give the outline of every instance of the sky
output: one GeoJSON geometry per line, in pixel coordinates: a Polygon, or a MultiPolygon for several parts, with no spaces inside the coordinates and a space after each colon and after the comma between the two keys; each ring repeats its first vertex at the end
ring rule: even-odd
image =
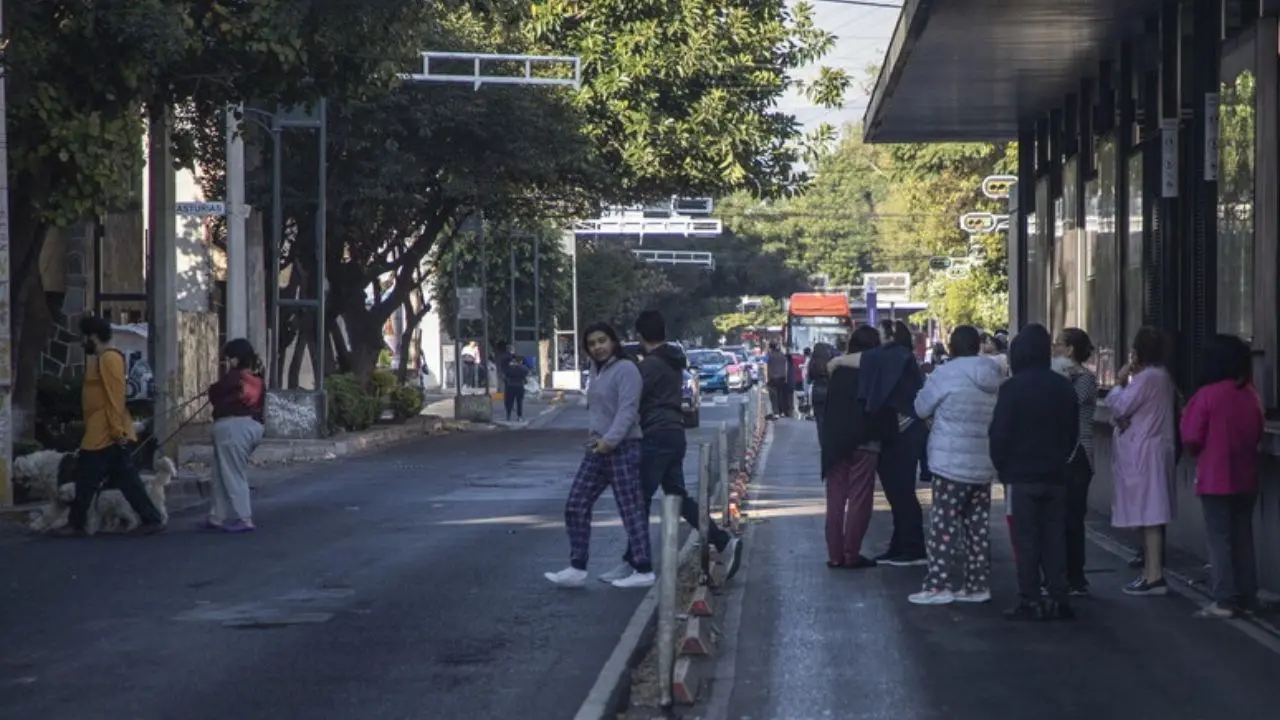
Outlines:
{"type": "MultiPolygon", "coordinates": [[[[816,75],[818,67],[825,66],[845,69],[855,82],[846,97],[844,108],[830,110],[813,107],[804,97],[793,89],[780,101],[779,109],[795,116],[809,131],[824,122],[839,128],[846,123],[861,121],[869,99],[861,87],[866,83],[866,70],[869,66],[881,64],[901,9],[842,4],[825,0],[808,0],[814,4],[816,21],[819,26],[836,36],[836,41],[832,50],[816,64],[801,71],[799,75],[806,78],[816,75]]],[[[880,0],[887,3],[897,4],[901,0],[880,0]]]]}

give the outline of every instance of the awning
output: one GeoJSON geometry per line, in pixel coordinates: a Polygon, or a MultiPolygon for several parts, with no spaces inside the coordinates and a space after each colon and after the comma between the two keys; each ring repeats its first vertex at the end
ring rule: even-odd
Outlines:
{"type": "Polygon", "coordinates": [[[1019,117],[1038,116],[1061,104],[1066,95],[1079,90],[1081,80],[1096,75],[1099,61],[1112,57],[1120,40],[1140,30],[1143,17],[1160,6],[1158,0],[906,0],[863,120],[867,142],[886,143],[934,141],[995,141],[1016,139],[1019,117]]]}

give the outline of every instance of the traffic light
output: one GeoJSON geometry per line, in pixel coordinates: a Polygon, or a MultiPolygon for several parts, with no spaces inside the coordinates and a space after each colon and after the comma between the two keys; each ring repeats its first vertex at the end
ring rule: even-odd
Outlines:
{"type": "Polygon", "coordinates": [[[947,270],[952,266],[953,262],[951,258],[943,256],[935,256],[930,258],[929,263],[930,270],[935,271],[943,271],[947,270]]]}

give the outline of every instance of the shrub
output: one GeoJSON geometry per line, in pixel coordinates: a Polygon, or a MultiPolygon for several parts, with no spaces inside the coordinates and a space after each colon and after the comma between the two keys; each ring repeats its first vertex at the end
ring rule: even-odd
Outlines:
{"type": "Polygon", "coordinates": [[[390,397],[399,384],[396,375],[391,371],[379,369],[374,371],[372,375],[371,384],[374,393],[379,397],[390,397]]]}
{"type": "Polygon", "coordinates": [[[331,375],[325,378],[324,384],[328,405],[328,428],[331,433],[343,430],[350,431],[358,431],[366,429],[376,423],[382,412],[382,398],[367,391],[354,375],[347,373],[331,375]]]}
{"type": "Polygon", "coordinates": [[[395,387],[390,396],[390,406],[395,418],[401,421],[407,420],[420,414],[424,405],[422,394],[418,389],[406,386],[395,387]]]}

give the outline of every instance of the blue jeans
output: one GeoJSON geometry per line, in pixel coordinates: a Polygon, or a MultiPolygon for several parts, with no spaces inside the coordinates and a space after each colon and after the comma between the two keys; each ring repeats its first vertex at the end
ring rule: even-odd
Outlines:
{"type": "MultiPolygon", "coordinates": [[[[699,507],[696,501],[690,497],[685,484],[683,465],[687,448],[687,442],[683,428],[647,432],[641,442],[640,477],[644,497],[643,510],[648,527],[648,517],[652,500],[660,487],[666,495],[683,497],[681,515],[695,529],[699,527],[699,507]]],[[[718,550],[723,550],[730,539],[730,535],[708,517],[708,533],[711,541],[718,550]]],[[[625,562],[632,564],[630,543],[623,557],[625,562]]]]}

